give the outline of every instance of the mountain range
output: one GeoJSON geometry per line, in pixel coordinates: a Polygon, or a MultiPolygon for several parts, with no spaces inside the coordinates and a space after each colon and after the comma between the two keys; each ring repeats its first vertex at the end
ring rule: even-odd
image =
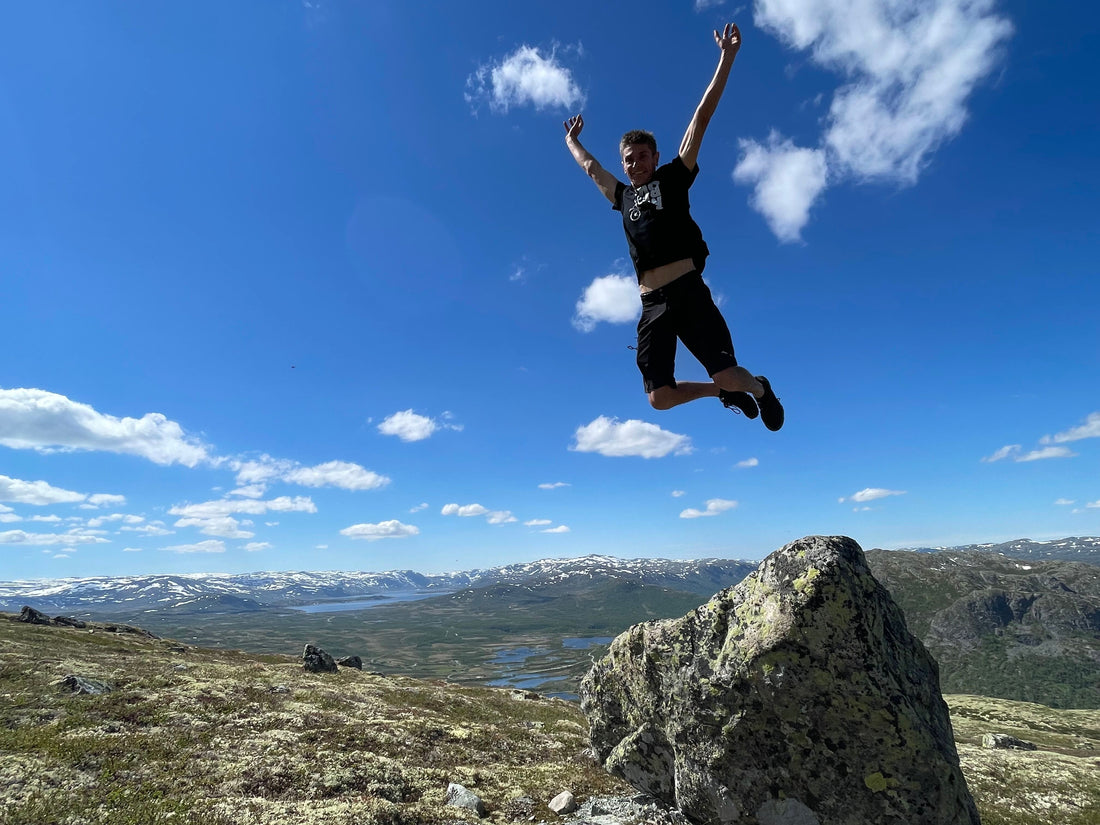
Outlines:
{"type": "MultiPolygon", "coordinates": [[[[47,613],[136,623],[161,635],[195,644],[286,654],[311,641],[341,655],[361,655],[376,671],[471,683],[514,684],[568,696],[602,645],[637,622],[682,615],[754,570],[757,562],[714,559],[683,561],[586,556],[435,575],[404,571],[381,573],[296,572],[87,578],[0,583],[0,610],[17,611],[25,604],[47,613]],[[330,609],[314,613],[299,608],[319,603],[330,609]],[[402,600],[415,592],[420,601],[402,600]]],[[[905,612],[907,624],[939,661],[943,690],[1042,703],[1054,707],[1100,708],[1100,537],[896,551],[868,550],[868,564],[905,612]]]]}
{"type": "Polygon", "coordinates": [[[549,559],[490,568],[431,575],[412,571],[368,572],[259,572],[244,574],[204,574],[89,577],[0,582],[0,610],[17,611],[26,603],[46,612],[70,611],[104,613],[188,608],[196,613],[215,605],[232,606],[242,610],[293,606],[412,593],[443,593],[501,585],[551,584],[572,579],[624,581],[706,595],[736,583],[756,567],[754,562],[712,559],[690,560],[626,559],[597,555],[568,559],[549,559]]]}

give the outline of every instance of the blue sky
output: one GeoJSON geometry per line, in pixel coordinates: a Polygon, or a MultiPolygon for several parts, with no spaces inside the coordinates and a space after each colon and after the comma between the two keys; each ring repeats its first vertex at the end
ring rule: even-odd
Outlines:
{"type": "MultiPolygon", "coordinates": [[[[867,548],[1100,534],[1100,305],[1098,11],[1090,5],[956,0],[757,0],[756,4],[669,2],[554,4],[270,0],[224,4],[17,4],[4,9],[0,50],[0,578],[283,569],[450,570],[573,555],[759,558],[788,541],[812,533],[850,535],[867,548]],[[620,221],[564,149],[562,120],[582,110],[585,145],[617,175],[617,139],[627,128],[651,128],[669,161],[718,60],[711,30],[736,19],[745,41],[703,145],[691,203],[712,252],[705,274],[730,324],[741,363],[769,376],[788,413],[777,434],[706,399],[663,413],[649,408],[632,356],[637,300],[620,221]]],[[[704,371],[681,351],[678,378],[701,381],[704,371]]]]}

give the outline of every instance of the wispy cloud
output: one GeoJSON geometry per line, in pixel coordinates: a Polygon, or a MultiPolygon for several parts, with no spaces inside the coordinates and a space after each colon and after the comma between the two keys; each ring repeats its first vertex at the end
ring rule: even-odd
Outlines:
{"type": "Polygon", "coordinates": [[[146,413],[140,418],[112,416],[58,394],[34,388],[0,389],[0,444],[14,449],[30,449],[45,453],[64,451],[100,451],[139,456],[161,465],[181,464],[190,468],[210,460],[209,448],[196,437],[186,434],[181,426],[160,413],[146,413]]]}
{"type": "Polygon", "coordinates": [[[513,107],[531,106],[540,111],[546,109],[573,110],[583,106],[585,96],[573,78],[572,71],[560,62],[557,48],[551,48],[547,54],[542,49],[524,44],[498,62],[484,65],[467,78],[465,100],[475,108],[487,102],[491,110],[498,113],[506,113],[513,107]]]}
{"type": "Polygon", "coordinates": [[[835,90],[818,146],[803,148],[774,131],[765,142],[742,141],[742,158],[734,172],[735,180],[755,187],[749,203],[763,215],[780,241],[797,240],[825,186],[843,181],[875,181],[906,185],[915,183],[934,151],[960,131],[968,116],[968,100],[975,87],[994,70],[1013,28],[1005,18],[996,16],[992,0],[898,0],[888,3],[853,3],[849,0],[757,0],[754,6],[754,22],[794,50],[807,53],[812,62],[847,79],[835,90]]]}
{"type": "Polygon", "coordinates": [[[420,534],[419,528],[414,525],[408,525],[396,520],[390,520],[377,523],[363,523],[350,526],[341,530],[341,534],[353,539],[372,541],[390,538],[403,538],[420,534]]]}
{"type": "Polygon", "coordinates": [[[30,533],[20,530],[0,531],[0,545],[51,546],[61,544],[68,545],[109,543],[98,532],[79,529],[62,534],[52,533],[30,533]]]}
{"type": "Polygon", "coordinates": [[[545,526],[550,524],[553,522],[549,519],[533,519],[523,522],[524,526],[545,526]]]}
{"type": "Polygon", "coordinates": [[[241,526],[250,526],[252,522],[239,520],[234,516],[241,515],[257,516],[272,512],[296,512],[317,513],[317,508],[309,497],[289,497],[283,496],[271,500],[243,499],[237,498],[174,506],[169,510],[169,514],[181,517],[172,525],[178,528],[197,527],[203,534],[233,539],[247,539],[255,537],[255,533],[241,526]]]}
{"type": "Polygon", "coordinates": [[[907,491],[900,491],[881,488],[865,488],[846,498],[842,497],[838,499],[839,504],[848,501],[859,503],[864,503],[887,497],[894,496],[905,495],[907,491]]]}
{"type": "Polygon", "coordinates": [[[711,517],[716,516],[726,511],[736,508],[738,505],[738,501],[714,498],[706,501],[705,506],[705,510],[700,510],[693,508],[684,509],[680,514],[680,518],[687,519],[692,519],[702,517],[711,517]]]}
{"type": "Polygon", "coordinates": [[[738,462],[735,466],[739,468],[750,468],[755,467],[759,465],[759,461],[756,457],[752,457],[738,462]]]}
{"type": "Polygon", "coordinates": [[[581,298],[577,301],[572,322],[574,327],[585,333],[592,332],[600,322],[623,324],[633,322],[638,318],[641,307],[636,277],[629,275],[610,274],[595,279],[585,290],[581,298]]]}
{"type": "Polygon", "coordinates": [[[980,460],[985,463],[992,463],[1010,458],[1013,462],[1028,462],[1056,458],[1067,458],[1077,456],[1069,448],[1061,446],[1048,446],[1026,452],[1022,451],[1021,445],[1015,444],[1002,447],[989,456],[984,457],[980,460]]]}
{"type": "Polygon", "coordinates": [[[564,482],[554,482],[552,483],[540,483],[538,486],[539,489],[548,490],[558,489],[563,487],[567,487],[572,486],[568,483],[564,482]]]}
{"type": "Polygon", "coordinates": [[[215,554],[224,553],[226,549],[223,541],[212,539],[190,544],[186,544],[170,546],[162,548],[165,551],[180,554],[215,554]]]}
{"type": "Polygon", "coordinates": [[[1045,445],[1066,443],[1089,438],[1100,438],[1100,412],[1094,412],[1088,415],[1084,423],[1067,431],[1053,435],[1042,436],[1040,443],[1045,445]]]}
{"type": "Polygon", "coordinates": [[[439,430],[444,429],[459,431],[463,429],[462,425],[452,424],[445,420],[451,416],[448,412],[443,414],[443,421],[416,413],[411,409],[391,414],[380,423],[377,428],[382,434],[395,436],[406,442],[412,442],[424,440],[430,437],[439,430]]]}
{"type": "Polygon", "coordinates": [[[569,449],[579,452],[593,452],[610,457],[636,456],[646,458],[659,458],[672,454],[681,455],[691,453],[693,448],[689,437],[664,430],[656,425],[634,419],[623,421],[605,416],[601,416],[590,423],[577,428],[574,443],[569,449]]]}
{"type": "Polygon", "coordinates": [[[566,525],[560,525],[555,527],[547,529],[541,531],[542,533],[551,534],[562,534],[571,532],[570,528],[566,525]]]}

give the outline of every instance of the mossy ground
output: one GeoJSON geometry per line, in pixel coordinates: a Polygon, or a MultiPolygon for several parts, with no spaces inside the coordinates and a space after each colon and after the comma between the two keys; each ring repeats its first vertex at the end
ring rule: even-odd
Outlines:
{"type": "MultiPolygon", "coordinates": [[[[630,794],[631,790],[604,773],[587,754],[586,722],[575,704],[551,699],[516,699],[512,691],[374,675],[348,669],[329,675],[307,674],[293,657],[196,648],[135,635],[35,626],[0,619],[0,823],[7,825],[214,825],[276,823],[438,823],[476,817],[443,804],[448,782],[462,783],[485,799],[493,822],[557,819],[544,806],[559,791],[569,789],[580,799],[597,794],[630,794]],[[60,688],[59,681],[71,673],[112,683],[114,692],[98,696],[75,695],[60,688]]],[[[1042,706],[965,696],[949,697],[963,768],[986,825],[1097,825],[1100,817],[1100,711],[1054,711],[1042,706]],[[1036,752],[984,750],[979,743],[984,732],[1008,733],[1038,744],[1036,752]]]]}

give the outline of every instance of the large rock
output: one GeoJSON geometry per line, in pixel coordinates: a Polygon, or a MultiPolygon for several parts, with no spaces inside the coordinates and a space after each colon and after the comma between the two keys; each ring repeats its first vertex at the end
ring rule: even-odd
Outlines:
{"type": "Polygon", "coordinates": [[[312,644],[306,644],[302,656],[304,669],[309,672],[318,673],[336,673],[339,669],[335,660],[332,656],[322,649],[312,644]]]}
{"type": "Polygon", "coordinates": [[[582,706],[590,721],[592,743],[606,767],[641,790],[674,805],[696,822],[751,825],[978,825],[979,818],[959,767],[948,711],[940,692],[937,666],[920,642],[908,632],[901,611],[871,574],[857,543],[845,537],[808,537],[776,551],[739,585],[722,592],[681,619],[641,623],[619,636],[581,684],[582,706]]]}

